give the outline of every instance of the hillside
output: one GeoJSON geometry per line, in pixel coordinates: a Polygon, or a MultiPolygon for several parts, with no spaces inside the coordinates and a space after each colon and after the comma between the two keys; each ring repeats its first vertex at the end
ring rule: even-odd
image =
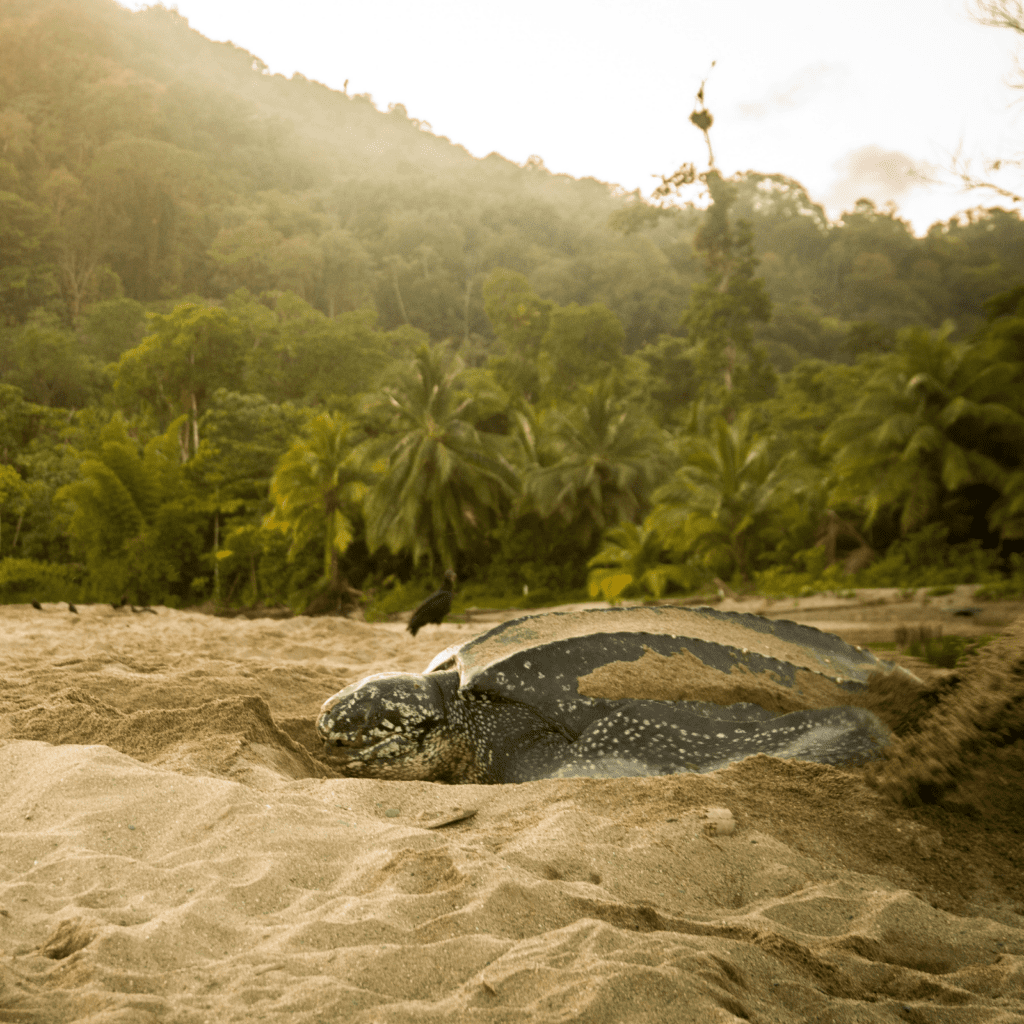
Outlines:
{"type": "MultiPolygon", "coordinates": [[[[525,273],[539,296],[562,304],[602,302],[620,318],[629,351],[676,329],[701,266],[691,246],[697,213],[679,209],[660,217],[610,184],[549,173],[539,161],[520,168],[495,153],[481,160],[407,115],[401,104],[384,113],[365,95],[349,96],[302,77],[271,75],[256,54],[202,37],[177,12],[158,6],[132,13],[110,0],[4,0],[0,5],[0,178],[4,264],[0,288],[0,316],[13,325],[41,305],[75,322],[89,302],[120,293],[149,305],[189,295],[221,298],[236,288],[294,291],[329,316],[371,303],[384,330],[408,322],[436,338],[493,335],[483,310],[481,283],[495,266],[525,273]]],[[[922,240],[892,215],[862,205],[839,225],[830,225],[797,183],[783,176],[750,173],[742,178],[741,212],[753,220],[756,250],[777,315],[758,335],[779,369],[809,355],[848,359],[851,324],[874,324],[855,333],[852,349],[883,345],[894,329],[913,322],[937,326],[949,316],[964,330],[979,322],[983,298],[1014,285],[1024,252],[1024,232],[1016,215],[992,210],[964,223],[938,225],[922,240]]]]}
{"type": "Polygon", "coordinates": [[[975,210],[916,237],[896,213],[861,200],[835,224],[785,173],[704,174],[704,200],[669,195],[661,207],[605,182],[549,173],[538,156],[519,166],[494,153],[480,159],[405,113],[303,78],[271,75],[257,54],[207,39],[162,5],[131,13],[111,0],[0,0],[0,593],[4,598],[288,604],[297,609],[366,606],[381,616],[416,602],[450,564],[481,593],[534,601],[583,596],[654,596],[733,584],[788,592],[849,586],[990,584],[1021,571],[1024,426],[1024,227],[1016,211],[975,210]]]}

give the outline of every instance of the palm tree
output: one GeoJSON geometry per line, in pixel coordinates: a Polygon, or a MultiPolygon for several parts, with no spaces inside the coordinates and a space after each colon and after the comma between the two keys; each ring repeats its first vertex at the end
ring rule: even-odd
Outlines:
{"type": "Polygon", "coordinates": [[[793,453],[773,461],[771,437],[753,432],[752,411],[748,406],[731,425],[719,415],[704,434],[685,434],[676,444],[680,464],[671,479],[654,494],[656,505],[649,522],[669,550],[683,561],[701,566],[707,574],[728,578],[735,573],[748,577],[757,545],[767,532],[780,532],[787,518],[781,513],[785,504],[810,482],[810,471],[800,465],[793,453]]]}
{"type": "Polygon", "coordinates": [[[356,536],[352,518],[368,490],[352,441],[353,426],[342,414],[324,412],[307,423],[304,438],[296,440],[280,460],[270,485],[274,508],[263,524],[269,528],[282,530],[292,536],[288,557],[292,561],[308,544],[318,541],[323,545],[324,572],[322,582],[329,597],[342,600],[356,593],[340,575],[340,559],[356,536]]]}
{"type": "Polygon", "coordinates": [[[584,390],[583,403],[567,410],[558,407],[548,410],[541,418],[537,449],[538,461],[525,483],[526,500],[545,518],[556,514],[577,531],[584,549],[590,549],[604,530],[621,522],[636,522],[645,507],[648,490],[656,475],[661,449],[659,432],[634,408],[615,398],[608,380],[584,390]]]}
{"type": "Polygon", "coordinates": [[[413,365],[393,387],[383,389],[378,407],[384,418],[378,434],[364,449],[364,461],[380,476],[366,497],[364,509],[370,551],[385,545],[393,552],[408,551],[415,562],[426,556],[432,571],[436,561],[452,567],[457,552],[467,549],[500,508],[516,492],[515,473],[507,457],[508,440],[476,428],[471,419],[474,399],[460,391],[463,363],[442,344],[431,348],[423,344],[415,353],[413,365]]]}
{"type": "Polygon", "coordinates": [[[900,333],[897,351],[881,358],[858,404],[834,423],[823,439],[823,448],[834,453],[837,483],[830,496],[830,505],[848,504],[865,510],[867,527],[885,510],[893,510],[904,534],[920,527],[936,515],[943,502],[965,487],[982,484],[1000,493],[1007,485],[1011,468],[999,453],[1024,449],[1024,418],[1012,408],[1013,398],[1004,392],[1015,376],[1008,364],[988,359],[976,348],[949,343],[951,324],[934,333],[915,327],[900,333]]]}
{"type": "Polygon", "coordinates": [[[84,560],[88,570],[87,599],[115,600],[126,594],[139,601],[161,600],[184,581],[179,566],[197,561],[200,516],[183,471],[177,442],[186,417],[175,419],[164,433],[150,440],[142,451],[128,434],[125,420],[118,414],[103,427],[97,447],[87,452],[77,479],[57,490],[54,503],[66,510],[69,518],[68,533],[73,552],[84,560]]]}
{"type": "Polygon", "coordinates": [[[637,596],[648,595],[656,599],[661,598],[670,583],[685,587],[699,583],[692,571],[679,564],[665,564],[664,559],[664,546],[659,536],[648,522],[640,526],[630,522],[624,522],[606,531],[601,549],[588,563],[591,570],[588,580],[590,597],[602,596],[610,602],[621,596],[637,596]]]}

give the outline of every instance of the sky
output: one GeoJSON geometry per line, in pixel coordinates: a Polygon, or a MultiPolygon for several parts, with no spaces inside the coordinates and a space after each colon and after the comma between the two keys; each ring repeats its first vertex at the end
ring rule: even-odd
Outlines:
{"type": "MultiPolygon", "coordinates": [[[[518,163],[538,154],[551,171],[598,178],[649,195],[660,176],[687,162],[706,162],[704,139],[687,121],[700,81],[709,75],[704,97],[716,120],[711,132],[717,165],[725,173],[749,169],[796,178],[835,220],[861,196],[894,204],[918,232],[971,206],[1007,204],[988,193],[965,193],[948,173],[958,153],[980,171],[987,160],[1013,157],[1023,152],[1024,90],[1014,88],[1024,36],[979,25],[969,14],[970,0],[703,0],[522,0],[502,5],[473,0],[288,0],[164,0],[208,38],[233,41],[265,61],[271,73],[300,73],[336,89],[370,94],[380,110],[401,102],[410,114],[480,157],[495,151],[518,163]]],[[[1024,190],[1024,171],[1003,170],[1002,184],[1024,190]]],[[[135,10],[147,4],[121,1],[135,10]]]]}

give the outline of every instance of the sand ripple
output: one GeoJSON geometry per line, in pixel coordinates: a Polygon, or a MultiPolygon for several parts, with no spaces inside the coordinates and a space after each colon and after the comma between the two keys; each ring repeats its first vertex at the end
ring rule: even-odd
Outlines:
{"type": "Polygon", "coordinates": [[[1013,815],[979,817],[984,760],[976,762],[967,800],[908,808],[855,772],[758,756],[711,775],[456,787],[334,778],[303,742],[316,707],[350,673],[422,666],[435,651],[467,633],[441,628],[413,641],[392,629],[338,620],[230,621],[172,612],[134,618],[83,608],[79,625],[7,607],[0,618],[7,644],[0,659],[0,1021],[198,1024],[202,1022],[656,1022],[674,1021],[1011,1022],[1024,1016],[1024,882],[1013,815]],[[728,808],[736,825],[731,835],[716,834],[707,809],[728,808]],[[477,814],[432,829],[469,808],[477,814]]]}

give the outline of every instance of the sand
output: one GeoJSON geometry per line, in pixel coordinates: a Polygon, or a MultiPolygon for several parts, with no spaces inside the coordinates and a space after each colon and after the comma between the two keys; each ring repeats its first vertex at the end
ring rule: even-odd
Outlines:
{"type": "MultiPolygon", "coordinates": [[[[229,620],[159,608],[155,616],[86,605],[77,617],[55,605],[0,607],[0,1022],[169,1022],[608,1022],[1004,1022],[1024,1020],[1024,732],[1024,625],[954,672],[916,666],[923,684],[911,693],[880,677],[867,700],[902,733],[884,764],[854,771],[758,756],[710,775],[639,779],[549,781],[507,786],[450,786],[336,778],[319,758],[310,722],[325,697],[370,671],[423,668],[435,653],[486,628],[486,624],[430,626],[412,640],[398,623],[373,625],[343,619],[229,620]]],[[[738,679],[730,699],[743,699],[761,684],[738,679]]],[[[645,695],[643,674],[617,683],[645,695]]]]}

